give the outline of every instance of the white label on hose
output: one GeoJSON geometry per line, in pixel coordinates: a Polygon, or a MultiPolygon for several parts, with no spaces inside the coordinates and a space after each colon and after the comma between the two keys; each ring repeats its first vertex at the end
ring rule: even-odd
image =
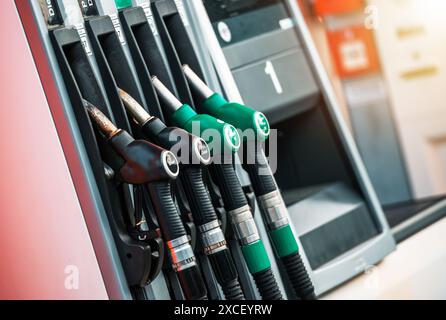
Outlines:
{"type": "Polygon", "coordinates": [[[81,42],[87,55],[90,56],[92,55],[92,51],[90,47],[90,46],[83,23],[79,24],[76,24],[75,27],[78,33],[81,40],[81,42]]]}
{"type": "Polygon", "coordinates": [[[113,23],[113,25],[117,34],[122,45],[125,45],[126,43],[122,28],[120,22],[117,12],[109,15],[113,23]]]}
{"type": "Polygon", "coordinates": [[[158,34],[158,32],[155,24],[154,19],[151,8],[150,3],[149,3],[145,2],[147,3],[142,3],[140,6],[142,7],[144,11],[149,24],[152,30],[152,32],[156,37],[158,34]]]}
{"type": "Polygon", "coordinates": [[[189,22],[184,6],[183,0],[175,0],[175,3],[179,14],[182,20],[185,27],[187,27],[189,26],[189,22]]]}

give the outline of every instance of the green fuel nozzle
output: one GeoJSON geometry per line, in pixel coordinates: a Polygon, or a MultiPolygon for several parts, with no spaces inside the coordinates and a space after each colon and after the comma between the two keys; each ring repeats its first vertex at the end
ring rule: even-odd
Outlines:
{"type": "Polygon", "coordinates": [[[223,121],[206,114],[197,114],[189,105],[181,103],[157,77],[153,77],[152,81],[160,99],[169,110],[171,113],[170,118],[174,125],[184,129],[191,133],[201,137],[211,146],[214,155],[216,151],[220,149],[222,153],[226,152],[230,152],[234,153],[238,151],[241,145],[240,135],[235,127],[223,121]],[[221,149],[217,147],[221,145],[221,149]]]}
{"type": "Polygon", "coordinates": [[[262,141],[268,139],[270,132],[270,126],[266,116],[262,113],[238,103],[229,103],[221,94],[213,92],[188,65],[183,65],[183,71],[192,90],[200,96],[203,100],[202,106],[203,110],[213,116],[233,125],[238,129],[243,131],[250,130],[254,130],[255,135],[262,141]]]}
{"type": "MultiPolygon", "coordinates": [[[[288,212],[272,173],[268,174],[260,174],[260,169],[264,169],[264,173],[269,171],[269,165],[262,150],[257,150],[254,154],[254,163],[245,163],[243,166],[249,175],[262,212],[262,216],[268,229],[268,232],[277,256],[282,260],[285,269],[289,277],[292,286],[297,296],[302,299],[315,299],[314,287],[300,256],[298,244],[290,226],[288,212]]],[[[212,91],[188,65],[183,65],[183,71],[193,92],[202,100],[202,110],[231,124],[240,130],[244,131],[248,129],[254,130],[260,143],[269,138],[270,126],[264,114],[237,103],[230,103],[219,94],[212,91]]],[[[244,141],[248,140],[249,135],[244,133],[244,141]]]]}
{"type": "Polygon", "coordinates": [[[132,6],[132,0],[115,0],[115,4],[118,10],[121,9],[123,9],[128,8],[132,6]]]}

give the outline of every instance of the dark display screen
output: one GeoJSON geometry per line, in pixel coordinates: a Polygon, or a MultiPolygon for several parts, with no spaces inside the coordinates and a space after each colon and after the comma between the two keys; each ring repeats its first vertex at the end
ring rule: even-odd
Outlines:
{"type": "Polygon", "coordinates": [[[211,21],[212,23],[216,22],[240,15],[247,12],[259,9],[271,5],[281,3],[281,0],[204,0],[203,2],[206,8],[211,21]]]}
{"type": "Polygon", "coordinates": [[[290,16],[283,0],[204,0],[204,4],[214,29],[217,35],[221,46],[226,47],[257,36],[281,29],[281,22],[290,18],[290,16]]]}

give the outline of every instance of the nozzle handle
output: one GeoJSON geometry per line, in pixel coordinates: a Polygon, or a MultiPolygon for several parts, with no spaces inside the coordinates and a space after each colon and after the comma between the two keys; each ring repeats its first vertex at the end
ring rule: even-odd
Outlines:
{"type": "Polygon", "coordinates": [[[198,114],[188,105],[184,105],[172,115],[172,120],[176,126],[180,127],[195,135],[199,136],[205,140],[205,142],[209,144],[214,153],[218,151],[223,152],[228,151],[234,153],[238,151],[241,145],[241,141],[240,136],[235,127],[223,121],[206,114],[198,114]]]}
{"type": "Polygon", "coordinates": [[[215,93],[205,100],[202,106],[203,111],[213,116],[233,125],[238,129],[243,131],[250,130],[254,130],[255,135],[254,138],[260,138],[262,141],[267,140],[270,134],[270,126],[266,116],[262,113],[238,103],[229,103],[224,97],[217,93],[215,93]]]}
{"type": "Polygon", "coordinates": [[[146,141],[140,140],[135,140],[125,131],[121,131],[114,136],[110,140],[115,150],[122,156],[125,161],[124,165],[119,170],[119,175],[121,179],[127,183],[134,184],[143,184],[161,181],[169,181],[177,178],[179,174],[179,164],[177,158],[170,152],[146,141]]]}

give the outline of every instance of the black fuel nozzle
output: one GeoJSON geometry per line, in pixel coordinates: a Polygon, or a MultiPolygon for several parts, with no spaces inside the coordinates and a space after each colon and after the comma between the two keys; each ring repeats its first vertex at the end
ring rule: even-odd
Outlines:
{"type": "Polygon", "coordinates": [[[177,207],[172,196],[171,181],[177,178],[179,171],[179,162],[173,153],[143,140],[136,140],[127,132],[118,128],[98,109],[87,101],[83,101],[88,113],[100,131],[110,142],[115,150],[125,161],[124,165],[117,170],[120,178],[126,183],[147,187],[155,210],[168,251],[173,270],[177,273],[182,289],[187,300],[198,300],[207,299],[207,291],[186,231],[179,215],[177,207]]]}
{"type": "Polygon", "coordinates": [[[142,107],[136,100],[122,89],[117,89],[125,107],[131,115],[134,120],[140,127],[143,133],[149,140],[154,142],[166,149],[173,151],[179,158],[181,164],[190,165],[209,165],[212,159],[209,147],[204,140],[190,133],[183,129],[175,127],[167,127],[160,119],[149,114],[147,110],[142,107]]]}
{"type": "Polygon", "coordinates": [[[118,174],[121,179],[127,183],[135,185],[176,179],[179,173],[179,165],[175,156],[170,152],[146,141],[140,140],[136,140],[127,132],[118,128],[98,109],[90,103],[86,101],[85,106],[89,114],[101,132],[110,142],[115,150],[125,161],[124,165],[118,170],[118,174]]]}

